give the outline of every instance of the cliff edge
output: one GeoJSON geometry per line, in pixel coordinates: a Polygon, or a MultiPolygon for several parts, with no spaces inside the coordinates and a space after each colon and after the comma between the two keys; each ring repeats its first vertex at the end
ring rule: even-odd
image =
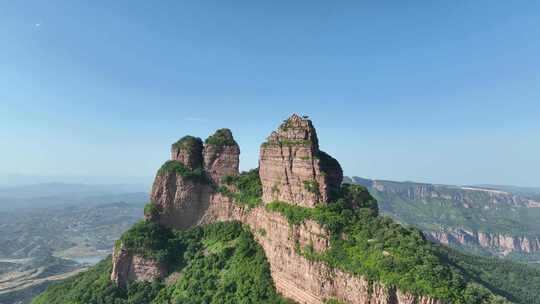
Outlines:
{"type": "MultiPolygon", "coordinates": [[[[171,146],[171,158],[158,170],[151,191],[151,201],[145,210],[145,221],[176,230],[183,230],[191,227],[224,221],[237,221],[248,227],[266,255],[275,287],[280,294],[299,303],[316,304],[331,300],[357,304],[365,303],[392,304],[435,304],[450,303],[453,299],[463,297],[452,290],[469,286],[459,275],[442,266],[442,260],[420,232],[405,228],[379,216],[376,202],[363,186],[342,185],[343,174],[339,162],[320,149],[316,131],[310,119],[295,114],[283,122],[260,147],[259,169],[242,173],[238,170],[240,149],[229,129],[220,129],[203,142],[200,138],[189,136],[184,137],[171,146]],[[414,273],[426,273],[415,278],[414,273]]],[[[111,279],[120,287],[133,282],[169,279],[171,272],[166,262],[145,256],[142,251],[120,241],[114,249],[111,279]]]]}

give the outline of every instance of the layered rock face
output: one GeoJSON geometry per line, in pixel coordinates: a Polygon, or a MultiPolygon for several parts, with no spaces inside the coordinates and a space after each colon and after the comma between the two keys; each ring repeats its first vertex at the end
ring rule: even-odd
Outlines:
{"type": "Polygon", "coordinates": [[[199,215],[203,213],[208,206],[212,192],[212,187],[199,181],[187,179],[177,172],[171,171],[163,171],[158,173],[155,179],[150,196],[152,202],[158,206],[159,213],[153,220],[160,224],[177,229],[185,229],[190,227],[197,223],[199,215]]]}
{"type": "Polygon", "coordinates": [[[178,161],[183,164],[190,169],[201,167],[202,163],[202,158],[203,144],[201,139],[196,137],[190,136],[185,136],[171,146],[171,160],[178,161]]]}
{"type": "Polygon", "coordinates": [[[449,231],[429,231],[425,232],[426,236],[430,239],[446,245],[473,245],[488,249],[493,249],[498,251],[505,255],[512,252],[522,252],[531,253],[540,251],[540,238],[534,237],[516,236],[479,232],[473,232],[460,229],[449,231]]]}
{"type": "Polygon", "coordinates": [[[310,120],[293,115],[268,137],[266,142],[261,146],[260,157],[260,176],[263,187],[263,202],[270,202],[275,200],[288,202],[307,207],[312,207],[319,203],[328,203],[332,197],[332,193],[338,189],[343,179],[343,175],[341,167],[337,161],[327,154],[319,150],[317,134],[310,120]]]}
{"type": "Polygon", "coordinates": [[[215,184],[219,184],[224,176],[229,176],[238,175],[239,165],[239,158],[240,150],[238,145],[234,139],[230,129],[220,129],[213,135],[206,140],[206,144],[204,147],[204,170],[208,173],[215,184]]]}
{"type": "MultiPolygon", "coordinates": [[[[191,163],[192,168],[204,167],[207,179],[194,179],[190,176],[173,171],[160,170],[154,183],[151,196],[152,202],[159,208],[159,214],[151,220],[172,228],[181,229],[214,222],[236,220],[248,226],[265,252],[277,290],[285,297],[290,298],[299,303],[320,304],[330,298],[353,304],[442,304],[443,302],[426,297],[417,296],[399,291],[331,267],[323,262],[309,260],[297,250],[309,245],[317,252],[323,252],[330,247],[330,232],[315,221],[307,220],[302,224],[292,226],[282,214],[268,211],[264,205],[252,208],[236,203],[233,197],[215,191],[221,184],[224,176],[238,174],[239,149],[230,132],[218,130],[218,138],[207,138],[201,155],[202,163],[191,163]]],[[[267,203],[274,200],[281,200],[307,207],[320,203],[330,203],[333,191],[337,190],[342,180],[342,171],[339,163],[318,148],[318,140],[311,121],[293,114],[261,147],[260,162],[260,174],[263,190],[263,201],[267,203]]],[[[146,280],[165,277],[165,266],[136,257],[125,250],[118,250],[113,257],[112,280],[123,287],[128,280],[146,280]]],[[[200,159],[188,154],[183,160],[200,159]]],[[[172,161],[181,161],[179,157],[172,161]]]]}
{"type": "Polygon", "coordinates": [[[279,293],[286,297],[303,304],[320,304],[329,299],[337,299],[345,303],[362,304],[444,304],[439,300],[405,293],[393,288],[388,288],[381,284],[370,282],[362,277],[354,276],[338,269],[333,268],[322,262],[308,260],[297,252],[297,247],[312,246],[316,252],[322,252],[328,249],[330,245],[330,232],[316,222],[309,220],[300,225],[291,226],[287,219],[278,213],[269,212],[262,206],[249,210],[235,203],[228,197],[216,193],[200,224],[205,224],[217,221],[237,220],[249,226],[255,238],[262,247],[270,265],[272,277],[279,293]]]}
{"type": "Polygon", "coordinates": [[[155,280],[164,278],[167,273],[166,267],[155,261],[144,258],[138,255],[134,255],[121,246],[120,248],[115,248],[113,255],[113,267],[111,275],[111,280],[117,284],[118,286],[125,287],[129,281],[146,281],[150,282],[155,280]]]}
{"type": "MultiPolygon", "coordinates": [[[[150,196],[151,201],[158,206],[159,215],[155,221],[166,226],[181,229],[189,228],[198,222],[210,203],[213,190],[220,182],[224,176],[233,175],[238,175],[239,159],[240,150],[229,129],[220,129],[206,140],[203,148],[201,139],[193,140],[194,144],[188,145],[184,143],[188,148],[180,149],[174,146],[183,146],[176,144],[172,146],[173,156],[172,161],[178,161],[190,169],[204,168],[200,178],[187,177],[176,171],[160,169],[155,179],[150,196]]],[[[184,137],[180,142],[187,138],[194,137],[184,137]]]]}

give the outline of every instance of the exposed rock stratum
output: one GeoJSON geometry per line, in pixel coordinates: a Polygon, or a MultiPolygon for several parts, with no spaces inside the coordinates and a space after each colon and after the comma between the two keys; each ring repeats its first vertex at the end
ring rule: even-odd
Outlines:
{"type": "MultiPolygon", "coordinates": [[[[293,115],[272,132],[260,149],[259,172],[263,191],[261,205],[251,208],[235,203],[233,198],[215,190],[221,187],[234,187],[223,182],[224,177],[239,175],[238,169],[240,149],[229,130],[221,129],[207,139],[204,145],[200,139],[191,137],[172,146],[170,165],[183,166],[192,170],[203,170],[207,178],[203,180],[194,176],[184,176],[173,171],[159,170],[151,190],[151,200],[158,212],[146,219],[176,229],[186,229],[195,225],[201,225],[219,221],[238,220],[251,229],[256,240],[262,247],[270,265],[272,278],[279,293],[299,303],[316,304],[322,303],[327,299],[336,299],[345,303],[398,304],[439,304],[444,302],[436,299],[409,294],[376,282],[370,282],[362,276],[356,276],[331,267],[323,262],[310,260],[295,251],[295,247],[310,244],[316,252],[321,252],[329,248],[330,231],[313,220],[308,220],[299,225],[291,225],[282,214],[267,211],[264,206],[273,201],[284,201],[304,207],[330,203],[333,195],[340,186],[343,176],[341,167],[335,159],[319,149],[317,134],[312,122],[305,117],[293,115]]],[[[113,268],[111,279],[122,287],[130,280],[149,281],[167,276],[167,270],[165,266],[132,254],[119,245],[113,256],[113,268]]]]}

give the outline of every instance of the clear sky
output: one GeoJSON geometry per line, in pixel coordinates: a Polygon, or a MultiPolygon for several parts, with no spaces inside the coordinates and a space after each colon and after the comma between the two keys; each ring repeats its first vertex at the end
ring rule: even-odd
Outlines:
{"type": "Polygon", "coordinates": [[[346,174],[374,178],[458,184],[493,183],[540,187],[540,1],[130,1],[46,1],[1,1],[0,6],[0,175],[21,174],[59,177],[91,176],[106,182],[151,181],[158,167],[168,158],[170,144],[187,133],[205,138],[219,127],[230,127],[241,147],[241,169],[256,167],[260,142],[292,112],[309,115],[317,127],[322,148],[340,160],[346,174]]]}

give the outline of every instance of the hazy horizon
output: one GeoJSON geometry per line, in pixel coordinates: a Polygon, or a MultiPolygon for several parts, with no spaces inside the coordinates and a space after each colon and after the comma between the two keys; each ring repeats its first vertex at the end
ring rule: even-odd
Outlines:
{"type": "MultiPolygon", "coordinates": [[[[0,190],[8,188],[15,188],[28,186],[45,185],[54,185],[58,184],[73,185],[99,186],[112,187],[117,186],[122,189],[130,188],[130,191],[138,191],[149,192],[153,182],[154,176],[134,178],[136,177],[115,178],[100,176],[34,176],[14,174],[9,174],[5,175],[0,175],[0,190]]],[[[540,186],[529,186],[505,184],[492,184],[479,182],[470,184],[460,183],[441,183],[433,181],[423,180],[390,179],[378,177],[351,174],[349,175],[343,175],[351,178],[356,177],[364,178],[374,180],[386,181],[423,183],[456,186],[476,186],[481,187],[504,186],[527,188],[540,190],[540,186]]]]}
{"type": "Polygon", "coordinates": [[[0,176],[17,175],[73,178],[62,182],[90,181],[96,183],[151,182],[159,166],[168,159],[170,144],[187,134],[205,138],[219,128],[230,127],[241,148],[241,170],[256,167],[261,142],[291,113],[310,115],[317,129],[321,148],[339,160],[346,175],[391,180],[461,185],[491,184],[539,187],[540,123],[540,59],[540,19],[536,18],[540,3],[511,4],[482,1],[449,4],[378,1],[373,3],[300,1],[267,3],[238,1],[181,2],[171,1],[160,2],[118,1],[113,3],[35,1],[0,3],[0,88],[0,136],[4,142],[0,164],[0,176]]]}

